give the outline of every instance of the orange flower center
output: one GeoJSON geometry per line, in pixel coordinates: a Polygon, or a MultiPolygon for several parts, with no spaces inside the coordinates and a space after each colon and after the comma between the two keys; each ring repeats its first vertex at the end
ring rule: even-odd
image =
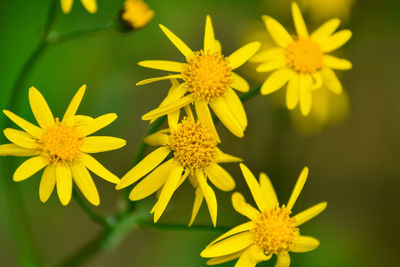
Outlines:
{"type": "Polygon", "coordinates": [[[288,45],[286,54],[287,58],[288,64],[291,68],[298,72],[307,73],[311,73],[323,67],[323,53],[319,45],[310,38],[303,38],[299,37],[299,40],[288,45]]]}
{"type": "Polygon", "coordinates": [[[264,211],[255,222],[255,227],[252,229],[255,234],[255,242],[260,248],[264,250],[265,254],[284,254],[288,252],[294,245],[297,237],[298,229],[295,225],[295,220],[290,217],[291,211],[287,209],[284,205],[280,208],[278,204],[275,207],[267,211],[264,211]]]}
{"type": "Polygon", "coordinates": [[[60,123],[58,117],[55,124],[47,128],[44,133],[41,140],[38,141],[39,145],[39,150],[41,155],[46,157],[52,162],[69,163],[73,161],[78,156],[80,152],[80,148],[82,144],[82,138],[80,138],[77,132],[74,127],[68,126],[60,123]]]}
{"type": "Polygon", "coordinates": [[[216,153],[217,143],[212,136],[207,128],[198,123],[196,123],[185,118],[178,126],[177,130],[172,132],[169,138],[169,144],[174,152],[174,157],[180,164],[186,168],[193,169],[203,168],[209,166],[213,162],[216,153]]]}
{"type": "Polygon", "coordinates": [[[195,52],[195,56],[188,59],[188,63],[186,68],[182,74],[183,78],[186,82],[186,85],[189,91],[194,94],[195,98],[208,101],[213,98],[222,96],[231,83],[232,77],[231,69],[227,58],[226,58],[218,52],[202,51],[198,52],[195,52]]]}

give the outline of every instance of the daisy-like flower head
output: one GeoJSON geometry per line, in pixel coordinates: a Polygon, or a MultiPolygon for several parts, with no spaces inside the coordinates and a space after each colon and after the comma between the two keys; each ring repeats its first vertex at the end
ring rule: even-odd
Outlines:
{"type": "Polygon", "coordinates": [[[297,4],[293,1],[292,6],[292,13],[298,37],[292,38],[282,25],[274,19],[268,16],[264,16],[263,19],[270,34],[273,39],[279,47],[260,52],[251,61],[262,63],[257,68],[257,72],[268,72],[273,71],[271,75],[266,79],[261,88],[261,93],[265,95],[275,92],[287,83],[286,102],[288,109],[294,109],[300,101],[300,108],[303,115],[307,116],[311,110],[312,102],[312,90],[319,89],[323,84],[330,89],[333,93],[340,94],[342,91],[342,86],[333,69],[344,70],[352,69],[352,64],[348,60],[339,58],[326,54],[337,49],[343,45],[351,38],[352,34],[350,30],[342,30],[334,33],[340,23],[340,19],[332,19],[326,22],[310,35],[307,28],[300,10],[297,4]]]}
{"type": "Polygon", "coordinates": [[[215,38],[211,18],[207,15],[206,20],[204,42],[204,47],[199,51],[193,51],[180,39],[173,33],[161,24],[160,26],[161,30],[186,58],[186,63],[181,63],[172,61],[156,60],[151,60],[139,62],[140,66],[172,72],[176,72],[177,74],[161,77],[153,78],[141,81],[136,85],[141,85],[165,79],[176,78],[180,79],[184,81],[176,91],[174,99],[171,99],[164,107],[160,107],[149,112],[142,117],[143,120],[152,120],[191,104],[194,103],[200,121],[211,129],[213,135],[219,143],[220,141],[211,117],[209,106],[212,108],[222,123],[235,135],[239,137],[243,137],[243,133],[247,125],[247,119],[245,111],[239,98],[232,88],[242,92],[249,91],[249,86],[247,82],[233,71],[244,63],[257,52],[260,46],[259,42],[249,43],[227,57],[221,53],[221,45],[215,38]]]}
{"type": "Polygon", "coordinates": [[[123,7],[121,14],[121,18],[128,28],[133,29],[139,29],[144,27],[151,21],[154,16],[154,11],[150,9],[148,5],[142,0],[126,0],[123,7]]]}
{"type": "Polygon", "coordinates": [[[178,118],[175,119],[169,118],[169,128],[153,134],[145,138],[145,142],[151,145],[160,147],[148,155],[124,176],[116,187],[116,189],[122,189],[134,183],[146,175],[131,191],[129,197],[133,201],[140,200],[160,190],[159,198],[152,210],[154,214],[154,221],[157,222],[168,204],[175,190],[188,178],[195,189],[195,199],[191,219],[189,224],[191,226],[205,197],[213,224],[216,225],[217,215],[217,202],[215,194],[213,190],[207,181],[207,177],[214,186],[223,191],[229,191],[233,190],[235,186],[235,182],[229,173],[220,166],[219,163],[236,162],[242,161],[241,159],[224,153],[217,147],[217,142],[213,137],[209,128],[200,122],[196,122],[189,107],[186,107],[187,116],[182,121],[178,123],[178,118]],[[170,154],[172,158],[167,159],[170,154]]]}
{"type": "Polygon", "coordinates": [[[320,203],[292,217],[292,209],[306,181],[308,174],[308,167],[304,168],[301,173],[287,204],[288,205],[280,205],[273,187],[267,175],[263,173],[260,174],[259,182],[245,165],[240,164],[243,174],[251,192],[258,209],[255,208],[246,202],[243,196],[237,192],[232,195],[232,203],[235,210],[239,213],[249,218],[249,222],[240,225],[230,230],[216,239],[211,243],[201,252],[201,256],[207,258],[212,258],[206,263],[212,265],[219,264],[239,258],[235,266],[239,267],[254,266],[260,262],[269,260],[273,255],[277,255],[277,262],[275,267],[288,267],[290,264],[290,259],[289,252],[307,252],[319,247],[319,241],[312,237],[300,235],[299,226],[321,213],[326,208],[327,202],[320,203]]]}
{"type": "Polygon", "coordinates": [[[5,137],[12,143],[0,145],[0,156],[7,156],[31,157],[19,166],[13,175],[13,180],[17,182],[25,180],[44,168],[39,190],[40,201],[46,202],[50,196],[55,186],[61,203],[66,206],[70,201],[74,181],[85,197],[94,205],[100,205],[99,195],[88,169],[100,177],[114,184],[119,183],[120,179],[110,172],[88,153],[96,153],[118,149],[126,144],[125,140],[116,137],[96,136],[88,136],[113,122],[117,117],[115,113],[106,114],[94,119],[90,117],[81,115],[75,115],[84,94],[87,85],[83,85],[74,96],[61,120],[54,117],[47,103],[39,91],[32,86],[29,91],[29,99],[31,108],[39,127],[25,120],[8,110],[3,110],[4,114],[24,131],[8,128],[4,130],[5,137]]]}
{"type": "MultiPolygon", "coordinates": [[[[97,1],[95,0],[80,0],[82,4],[89,13],[96,13],[97,11],[97,1]]],[[[61,1],[61,5],[62,11],[66,14],[70,13],[71,10],[73,5],[74,0],[59,0],[61,1]]]]}

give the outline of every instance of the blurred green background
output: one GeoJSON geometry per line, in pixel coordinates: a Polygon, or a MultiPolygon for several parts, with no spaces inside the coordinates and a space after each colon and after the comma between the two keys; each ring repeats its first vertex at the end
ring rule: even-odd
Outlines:
{"type": "MultiPolygon", "coordinates": [[[[354,68],[340,76],[348,93],[350,104],[349,115],[340,125],[328,126],[314,134],[302,135],[291,122],[291,115],[274,100],[274,96],[256,97],[244,104],[248,113],[249,125],[244,139],[235,138],[223,128],[219,127],[223,142],[220,147],[226,152],[242,157],[255,174],[264,171],[269,174],[282,202],[287,200],[302,167],[306,165],[310,167],[309,179],[294,209],[295,213],[323,200],[329,201],[327,210],[301,228],[303,234],[318,237],[322,244],[317,250],[304,254],[292,254],[292,266],[398,266],[399,215],[397,206],[400,202],[399,158],[400,148],[400,90],[397,78],[398,72],[400,31],[399,0],[375,1],[360,0],[351,7],[345,0],[343,9],[311,7],[319,1],[304,0],[299,2],[305,9],[305,17],[310,29],[314,29],[330,17],[338,16],[345,19],[341,27],[351,28],[354,37],[339,51],[339,55],[352,60],[354,68]]],[[[95,156],[118,175],[124,175],[131,167],[134,153],[149,126],[139,116],[158,105],[167,92],[168,81],[139,87],[134,86],[137,81],[162,74],[158,71],[140,68],[136,62],[146,59],[184,60],[181,55],[156,26],[161,23],[169,27],[193,49],[201,49],[206,13],[212,16],[217,38],[222,42],[223,52],[227,55],[260,33],[268,36],[260,18],[264,14],[272,15],[293,32],[289,0],[257,1],[208,0],[204,1],[148,0],[147,2],[155,12],[154,20],[146,28],[128,35],[111,31],[49,47],[40,59],[24,85],[24,92],[18,114],[34,122],[28,103],[28,88],[33,85],[41,91],[55,114],[61,116],[76,90],[85,82],[89,87],[78,113],[94,116],[116,111],[120,118],[101,133],[127,139],[128,145],[120,150],[95,156]]],[[[45,267],[55,265],[95,237],[101,230],[80,208],[73,199],[68,207],[62,207],[54,192],[47,204],[41,204],[38,194],[40,176],[36,175],[27,181],[11,184],[21,190],[35,246],[45,267]]],[[[204,266],[206,261],[199,256],[200,250],[221,233],[207,232],[158,231],[141,229],[134,231],[117,247],[95,255],[85,266],[204,266]]],[[[0,107],[4,108],[10,91],[20,69],[37,42],[41,26],[44,22],[50,1],[0,1],[0,47],[0,107]]],[[[98,0],[99,10],[94,16],[87,13],[79,2],[75,0],[71,14],[63,15],[59,7],[53,32],[65,33],[101,26],[107,23],[118,13],[123,1],[98,0]]],[[[17,253],[19,244],[10,217],[12,210],[3,183],[13,177],[0,177],[3,181],[0,190],[0,266],[16,266],[20,260],[17,253]]],[[[188,224],[194,193],[190,185],[186,184],[177,191],[160,222],[188,224]]],[[[234,226],[246,220],[231,208],[230,193],[218,192],[218,224],[222,226],[234,226]]],[[[103,204],[97,209],[108,216],[114,212],[119,193],[111,185],[94,176],[103,204]]],[[[237,181],[237,189],[245,194],[248,201],[253,200],[236,164],[226,164],[227,168],[237,181]]],[[[253,88],[259,84],[259,78],[251,76],[255,67],[249,64],[238,71],[251,82],[253,88]]],[[[211,224],[204,202],[196,224],[211,224]]],[[[273,266],[274,260],[258,266],[273,266]]],[[[154,203],[154,197],[150,197],[149,203],[154,203]]],[[[223,266],[233,266],[232,261],[223,266]]]]}

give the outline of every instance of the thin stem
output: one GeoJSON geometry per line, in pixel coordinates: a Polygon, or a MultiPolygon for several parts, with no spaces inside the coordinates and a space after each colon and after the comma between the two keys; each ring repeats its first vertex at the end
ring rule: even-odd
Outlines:
{"type": "Polygon", "coordinates": [[[147,221],[139,221],[138,224],[139,227],[147,229],[161,230],[161,231],[165,230],[176,231],[197,231],[218,232],[225,232],[231,229],[231,227],[225,227],[221,226],[217,227],[213,227],[209,225],[198,225],[190,226],[179,224],[171,224],[155,223],[147,221]]]}
{"type": "Polygon", "coordinates": [[[77,39],[94,35],[108,31],[113,29],[114,27],[113,23],[110,23],[97,27],[89,29],[78,30],[73,32],[61,34],[57,33],[50,33],[48,37],[47,36],[47,41],[48,43],[53,45],[62,43],[77,39]]]}
{"type": "Polygon", "coordinates": [[[105,227],[110,227],[110,225],[106,217],[105,218],[102,214],[98,213],[94,210],[87,204],[86,200],[82,198],[82,196],[78,193],[76,189],[74,188],[73,192],[73,196],[76,201],[81,208],[86,213],[97,223],[105,227]]]}

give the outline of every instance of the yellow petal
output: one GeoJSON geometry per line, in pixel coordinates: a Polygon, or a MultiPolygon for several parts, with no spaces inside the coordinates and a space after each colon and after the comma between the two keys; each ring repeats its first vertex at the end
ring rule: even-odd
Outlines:
{"type": "Polygon", "coordinates": [[[308,252],[313,250],[317,248],[319,246],[320,242],[315,238],[307,236],[301,236],[296,240],[295,245],[290,251],[300,253],[308,252]]]}
{"type": "Polygon", "coordinates": [[[340,24],[340,20],[336,18],[335,18],[326,22],[322,25],[316,30],[311,34],[311,39],[312,39],[320,44],[324,42],[327,39],[333,34],[340,24]]]}
{"type": "Polygon", "coordinates": [[[204,195],[208,208],[214,228],[216,226],[217,216],[217,202],[215,194],[212,188],[208,185],[203,173],[203,170],[196,170],[195,173],[196,178],[200,188],[204,195]]]}
{"type": "Polygon", "coordinates": [[[278,202],[279,204],[278,199],[276,193],[272,184],[268,176],[264,173],[260,173],[260,187],[262,192],[265,197],[265,201],[267,205],[267,208],[271,208],[275,206],[278,202]]]}
{"type": "Polygon", "coordinates": [[[250,59],[250,62],[253,62],[258,63],[268,61],[281,59],[285,59],[285,54],[286,50],[282,48],[278,47],[279,48],[272,48],[258,53],[250,59]]]}
{"type": "Polygon", "coordinates": [[[289,110],[293,110],[297,105],[299,101],[300,94],[299,89],[299,75],[293,75],[289,81],[288,84],[286,94],[286,103],[287,107],[289,110]]]}
{"type": "Polygon", "coordinates": [[[72,177],[70,167],[67,165],[57,165],[56,168],[56,179],[57,191],[61,204],[65,206],[68,205],[71,199],[72,193],[72,177]]]}
{"type": "Polygon", "coordinates": [[[97,4],[96,0],[81,0],[81,2],[85,8],[89,13],[96,13],[97,11],[97,4]]]}
{"type": "Polygon", "coordinates": [[[46,167],[44,171],[40,182],[39,191],[39,195],[41,202],[45,203],[48,200],[52,193],[56,184],[56,174],[55,169],[56,169],[54,164],[51,164],[46,167]]]}
{"type": "Polygon", "coordinates": [[[90,153],[96,153],[114,150],[118,149],[126,145],[126,141],[120,138],[115,137],[103,136],[91,136],[83,139],[83,141],[82,145],[79,149],[83,152],[90,153]]]}
{"type": "Polygon", "coordinates": [[[207,260],[207,265],[215,265],[223,263],[234,260],[238,258],[243,254],[245,250],[240,250],[240,251],[230,254],[224,256],[218,257],[213,258],[208,261],[207,260]]]}
{"type": "Polygon", "coordinates": [[[98,131],[103,128],[107,126],[117,119],[118,115],[114,113],[110,113],[98,117],[94,119],[86,124],[75,127],[81,136],[87,136],[93,133],[98,131]]]}
{"type": "MultiPolygon", "coordinates": [[[[177,110],[168,114],[167,115],[168,124],[171,129],[177,129],[178,123],[180,116],[180,109],[177,110]]],[[[151,120],[150,123],[153,121],[155,120],[151,120]]]]}
{"type": "Polygon", "coordinates": [[[214,43],[213,49],[216,53],[217,52],[221,53],[222,49],[221,44],[218,40],[215,40],[214,43]]]}
{"type": "Polygon", "coordinates": [[[162,116],[180,109],[187,105],[191,104],[193,101],[193,96],[191,95],[187,95],[167,105],[160,107],[157,108],[149,112],[142,116],[142,120],[150,120],[155,119],[162,116]]]}
{"type": "Polygon", "coordinates": [[[22,148],[14,144],[2,144],[4,145],[0,145],[0,156],[10,156],[27,157],[34,156],[39,153],[35,150],[22,148]]]}
{"type": "Polygon", "coordinates": [[[43,133],[42,129],[34,125],[18,116],[12,112],[7,110],[3,110],[3,113],[11,120],[17,125],[25,131],[33,136],[38,139],[39,139],[42,137],[42,133],[43,133]]]}
{"type": "Polygon", "coordinates": [[[261,45],[259,42],[252,42],[240,48],[233,53],[228,57],[230,67],[234,70],[242,65],[247,61],[257,52],[261,45]]]}
{"type": "Polygon", "coordinates": [[[259,211],[246,202],[244,198],[240,193],[236,192],[232,194],[232,204],[234,209],[239,213],[247,217],[251,220],[255,220],[259,215],[260,214],[259,211]]]}
{"type": "Polygon", "coordinates": [[[66,123],[68,125],[72,126],[72,125],[74,121],[74,117],[77,111],[82,99],[86,89],[86,85],[85,84],[80,87],[80,88],[74,96],[71,101],[66,111],[62,120],[62,122],[66,123]]]}
{"type": "Polygon", "coordinates": [[[93,122],[94,118],[90,117],[91,116],[81,115],[75,115],[74,118],[74,125],[75,127],[85,125],[90,123],[93,122]]]}
{"type": "Polygon", "coordinates": [[[143,199],[152,194],[161,188],[161,187],[165,182],[171,170],[173,163],[173,159],[171,159],[166,162],[162,164],[154,170],[134,187],[130,193],[129,198],[130,200],[135,201],[143,199]]]}
{"type": "Polygon", "coordinates": [[[88,154],[84,153],[81,153],[80,158],[81,163],[87,168],[101,178],[112,183],[117,184],[120,182],[120,179],[115,175],[108,170],[99,162],[94,158],[88,154]]]}
{"type": "Polygon", "coordinates": [[[320,71],[316,71],[316,72],[311,73],[311,75],[314,81],[313,80],[313,84],[311,90],[316,90],[321,88],[323,84],[323,79],[320,71]]]}
{"type": "Polygon", "coordinates": [[[66,14],[68,14],[71,10],[73,4],[73,0],[61,0],[61,5],[62,11],[66,14]]]}
{"type": "Polygon", "coordinates": [[[170,169],[170,171],[162,190],[159,199],[157,203],[157,208],[155,209],[154,216],[154,220],[155,224],[157,222],[164,211],[176,189],[182,175],[183,170],[183,166],[182,166],[177,162],[174,160],[170,169]]]}
{"type": "Polygon", "coordinates": [[[256,69],[257,72],[268,72],[285,67],[287,64],[287,60],[284,58],[280,58],[265,62],[259,65],[256,69]]]}
{"type": "Polygon", "coordinates": [[[286,68],[282,68],[273,72],[266,80],[262,85],[261,90],[261,94],[265,95],[270,94],[276,91],[282,87],[287,83],[290,78],[292,73],[290,69],[286,68]]]}
{"type": "Polygon", "coordinates": [[[160,164],[168,155],[172,151],[167,147],[160,147],[152,152],[148,155],[126,174],[122,178],[120,183],[116,187],[117,190],[124,188],[134,183],[141,178],[147,174],[160,164]]]}
{"type": "Polygon", "coordinates": [[[219,149],[217,147],[215,158],[216,163],[223,163],[238,162],[242,162],[243,160],[241,158],[230,155],[223,152],[219,149]]]}
{"type": "Polygon", "coordinates": [[[210,131],[215,140],[219,143],[221,142],[218,134],[215,127],[209,108],[207,102],[203,100],[200,100],[195,102],[195,108],[198,118],[202,125],[207,127],[210,131]]]}
{"type": "Polygon", "coordinates": [[[22,181],[30,177],[48,165],[48,160],[41,156],[37,156],[29,159],[22,163],[17,169],[14,174],[13,179],[16,182],[22,181]]]}
{"type": "Polygon", "coordinates": [[[229,88],[225,91],[224,97],[231,111],[234,115],[244,131],[247,127],[248,124],[247,117],[244,107],[240,99],[233,89],[229,88]]]}
{"type": "Polygon", "coordinates": [[[23,131],[18,130],[10,128],[8,128],[3,131],[7,139],[11,142],[15,144],[20,147],[30,149],[34,149],[38,147],[37,140],[35,139],[29,134],[23,131]]]}
{"type": "Polygon", "coordinates": [[[155,133],[145,137],[144,140],[145,143],[150,145],[153,146],[162,146],[167,144],[169,139],[169,135],[166,134],[164,130],[162,130],[155,133]]]}
{"type": "Polygon", "coordinates": [[[296,30],[298,36],[303,37],[308,37],[308,31],[301,12],[296,2],[292,2],[292,13],[296,30]]]}
{"type": "Polygon", "coordinates": [[[300,174],[298,179],[294,188],[287,204],[287,208],[290,210],[292,209],[295,203],[303,188],[305,183],[308,176],[309,171],[308,167],[304,167],[301,173],[300,174]]]}
{"type": "Polygon", "coordinates": [[[29,100],[31,108],[36,120],[40,126],[41,128],[45,128],[54,124],[54,118],[52,113],[46,101],[42,95],[35,87],[31,87],[29,90],[29,100]]]}
{"type": "Polygon", "coordinates": [[[332,56],[328,55],[324,55],[323,58],[324,65],[325,65],[333,69],[344,70],[348,70],[352,68],[352,63],[349,61],[345,59],[339,58],[332,56]]]}
{"type": "Polygon", "coordinates": [[[267,16],[262,16],[263,19],[267,29],[275,43],[279,45],[281,47],[286,48],[289,44],[293,42],[292,38],[283,26],[277,21],[271,17],[267,16]]]}
{"type": "Polygon", "coordinates": [[[209,103],[211,107],[224,126],[237,137],[242,138],[244,135],[242,126],[236,117],[231,111],[226,101],[223,97],[218,97],[209,102],[209,103]]]}
{"type": "Polygon", "coordinates": [[[230,86],[238,91],[243,92],[247,92],[249,91],[250,87],[247,81],[239,75],[233,72],[232,73],[232,82],[230,86]]]}
{"type": "Polygon", "coordinates": [[[232,177],[227,171],[217,164],[212,164],[206,168],[205,172],[208,177],[213,185],[219,189],[223,191],[230,191],[234,189],[236,184],[235,183],[234,179],[232,177]]]}
{"type": "Polygon", "coordinates": [[[244,249],[248,247],[253,243],[254,239],[254,233],[250,232],[251,231],[247,231],[229,237],[219,242],[207,247],[200,253],[201,257],[209,258],[214,257],[218,257],[231,254],[239,251],[244,249]]]}
{"type": "Polygon", "coordinates": [[[75,183],[78,187],[87,200],[94,205],[97,206],[100,204],[100,198],[95,184],[90,174],[86,168],[82,165],[82,164],[78,163],[76,164],[72,164],[71,166],[72,176],[75,183]]]}
{"type": "Polygon", "coordinates": [[[171,79],[175,79],[182,78],[181,74],[173,74],[175,75],[171,75],[159,77],[151,78],[143,80],[137,83],[136,82],[136,86],[138,86],[142,85],[159,81],[164,80],[171,79]]]}
{"type": "Polygon", "coordinates": [[[327,39],[323,42],[321,44],[321,48],[323,52],[327,53],[335,50],[339,48],[345,44],[351,37],[352,36],[352,32],[349,30],[342,30],[334,34],[327,39]]]}
{"type": "Polygon", "coordinates": [[[264,251],[256,245],[252,245],[241,255],[239,259],[235,265],[235,267],[254,267],[260,262],[269,260],[272,256],[272,254],[268,255],[269,256],[265,255],[264,251]]]}
{"type": "Polygon", "coordinates": [[[167,28],[164,26],[160,24],[159,26],[164,33],[167,37],[178,49],[186,58],[191,57],[194,55],[193,51],[179,38],[172,32],[167,28]]]}
{"type": "Polygon", "coordinates": [[[320,203],[315,205],[303,211],[293,217],[295,219],[296,225],[297,226],[301,225],[310,220],[321,213],[327,206],[327,202],[322,202],[320,203]]]}
{"type": "Polygon", "coordinates": [[[335,73],[332,69],[328,68],[324,68],[321,70],[321,74],[323,78],[323,82],[326,87],[333,93],[338,95],[342,93],[343,89],[339,79],[337,77],[335,73]]]}
{"type": "Polygon", "coordinates": [[[204,198],[204,194],[202,192],[200,187],[197,187],[195,193],[195,198],[192,211],[191,218],[188,226],[191,226],[193,223],[196,217],[201,206],[202,202],[204,198]]]}
{"type": "Polygon", "coordinates": [[[167,71],[176,72],[183,72],[187,64],[173,61],[159,60],[145,60],[147,61],[142,61],[137,64],[140,66],[155,69],[167,71]]]}
{"type": "Polygon", "coordinates": [[[204,51],[207,51],[216,52],[214,48],[215,48],[215,42],[214,31],[211,18],[208,14],[206,17],[205,31],[204,40],[204,51]]]}
{"type": "Polygon", "coordinates": [[[231,229],[217,238],[218,239],[213,240],[207,247],[209,247],[218,242],[231,236],[244,232],[249,231],[254,228],[255,225],[254,222],[250,221],[237,226],[231,229]]]}
{"type": "Polygon", "coordinates": [[[260,211],[264,211],[268,206],[264,195],[259,184],[258,183],[256,178],[250,170],[242,163],[240,163],[240,167],[247,184],[248,185],[252,195],[260,211]]]}
{"type": "Polygon", "coordinates": [[[310,75],[308,74],[301,74],[299,79],[300,101],[300,109],[303,116],[308,116],[311,110],[312,104],[312,95],[311,91],[312,85],[312,79],[310,75]]]}
{"type": "Polygon", "coordinates": [[[277,260],[275,266],[276,267],[289,267],[290,265],[290,255],[288,254],[285,255],[281,254],[277,256],[277,260]]]}

